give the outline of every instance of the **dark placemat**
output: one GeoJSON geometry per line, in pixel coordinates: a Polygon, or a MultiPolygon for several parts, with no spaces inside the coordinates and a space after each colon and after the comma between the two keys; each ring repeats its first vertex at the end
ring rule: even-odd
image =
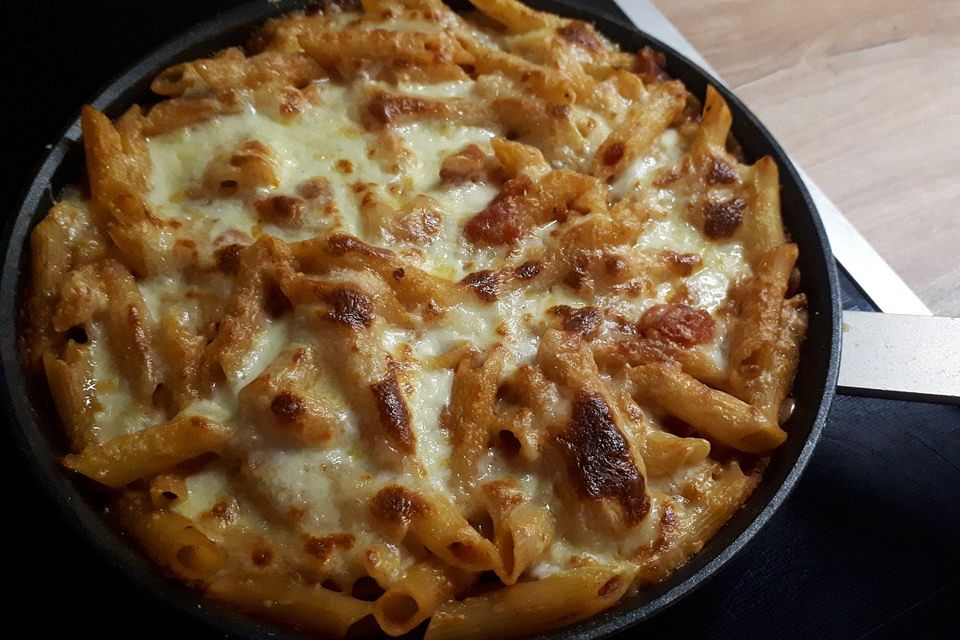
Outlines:
{"type": "MultiPolygon", "coordinates": [[[[682,602],[621,637],[678,638],[918,638],[955,637],[960,623],[960,410],[916,403],[838,397],[819,447],[791,497],[752,542],[712,580],[682,602]]],[[[5,149],[27,159],[5,174],[2,196],[10,211],[35,162],[84,100],[135,59],[199,20],[235,4],[235,0],[168,0],[133,4],[116,1],[96,3],[3,3],[0,19],[4,25],[3,54],[8,92],[5,149]]],[[[5,474],[3,545],[4,581],[11,593],[4,604],[7,620],[27,623],[30,637],[69,633],[103,637],[223,637],[152,601],[83,545],[57,513],[5,432],[0,437],[5,474]]],[[[845,308],[872,309],[853,284],[844,276],[845,308]]],[[[609,1],[589,3],[602,12],[620,13],[609,1]]]]}

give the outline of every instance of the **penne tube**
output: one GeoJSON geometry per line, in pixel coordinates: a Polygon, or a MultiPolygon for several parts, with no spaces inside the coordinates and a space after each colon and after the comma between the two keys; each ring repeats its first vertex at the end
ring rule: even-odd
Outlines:
{"type": "Polygon", "coordinates": [[[470,0],[471,4],[478,10],[492,19],[504,25],[509,31],[520,33],[531,31],[554,25],[561,21],[557,16],[536,11],[515,0],[470,0]]]}
{"type": "Polygon", "coordinates": [[[491,140],[491,145],[497,158],[507,175],[512,178],[522,174],[532,179],[539,179],[549,172],[551,168],[538,148],[502,138],[496,137],[491,140]]]}
{"type": "Polygon", "coordinates": [[[496,527],[494,542],[500,554],[502,566],[498,574],[504,584],[510,585],[515,583],[524,572],[538,562],[555,539],[555,527],[554,518],[546,507],[525,503],[514,507],[505,518],[496,527]]]}
{"type": "Polygon", "coordinates": [[[664,431],[651,430],[645,435],[640,446],[641,454],[649,477],[669,477],[680,468],[693,466],[706,459],[710,451],[710,443],[702,438],[688,437],[680,437],[664,431]]]}
{"type": "Polygon", "coordinates": [[[278,432],[287,434],[307,445],[321,445],[329,441],[333,435],[341,430],[341,421],[335,411],[325,399],[309,391],[318,381],[318,370],[313,353],[307,345],[295,344],[281,352],[260,375],[241,390],[238,395],[238,400],[246,413],[256,425],[270,426],[278,432]]]}
{"type": "Polygon", "coordinates": [[[94,421],[99,404],[96,398],[90,349],[71,341],[66,347],[63,360],[48,352],[43,355],[43,366],[50,390],[60,419],[64,426],[73,451],[77,452],[95,444],[94,421]]]}
{"type": "Polygon", "coordinates": [[[474,572],[500,569],[500,558],[494,545],[486,539],[445,499],[421,494],[400,485],[395,484],[384,487],[371,499],[370,510],[384,528],[385,535],[392,540],[400,541],[409,532],[439,559],[450,565],[474,572]]]}
{"type": "Polygon", "coordinates": [[[505,349],[496,345],[485,354],[468,353],[456,367],[447,414],[452,432],[451,468],[466,490],[474,478],[478,461],[486,453],[490,435],[490,426],[494,419],[497,389],[505,361],[505,349]]]}
{"type": "Polygon", "coordinates": [[[243,93],[228,89],[208,97],[178,97],[158,103],[149,110],[145,117],[143,130],[146,137],[154,137],[206,121],[216,116],[241,112],[244,107],[243,93]]]}
{"type": "Polygon", "coordinates": [[[752,168],[753,179],[751,203],[744,215],[740,233],[747,251],[747,257],[755,268],[764,254],[786,241],[781,214],[779,173],[775,161],[769,156],[764,156],[752,168]]]}
{"type": "Polygon", "coordinates": [[[330,31],[318,29],[308,29],[299,35],[299,43],[310,57],[325,68],[335,66],[342,61],[356,58],[381,59],[423,65],[428,65],[437,62],[469,62],[455,41],[443,34],[427,34],[420,32],[395,32],[378,29],[366,31],[330,31]]]}
{"type": "Polygon", "coordinates": [[[205,535],[188,519],[172,511],[152,510],[146,504],[146,498],[139,494],[129,493],[119,501],[120,520],[143,547],[152,560],[182,578],[191,581],[208,579],[225,565],[226,553],[205,535]]]}
{"type": "Polygon", "coordinates": [[[786,440],[786,433],[765,415],[763,411],[746,403],[731,395],[708,387],[682,371],[679,366],[666,363],[655,363],[638,366],[628,369],[627,373],[634,386],[633,393],[638,402],[652,404],[659,410],[685,421],[700,433],[711,439],[748,453],[759,453],[771,450],[786,440]]]}
{"type": "Polygon", "coordinates": [[[233,429],[198,416],[179,416],[169,421],[155,425],[134,433],[121,436],[102,444],[88,447],[79,453],[65,456],[62,461],[65,466],[109,487],[121,487],[135,480],[155,474],[203,454],[220,451],[233,434],[233,429]]]}
{"type": "Polygon", "coordinates": [[[629,109],[622,120],[598,148],[593,160],[591,174],[603,180],[610,181],[641,155],[680,114],[685,104],[685,90],[680,82],[666,82],[650,86],[644,99],[629,109]]]}
{"type": "Polygon", "coordinates": [[[733,394],[747,402],[751,402],[750,381],[759,377],[768,370],[780,332],[782,310],[789,279],[798,255],[798,250],[795,244],[784,244],[775,247],[761,256],[753,277],[748,283],[741,297],[741,312],[731,334],[728,358],[730,365],[730,386],[733,394]]]}
{"type": "Polygon", "coordinates": [[[325,77],[327,73],[309,57],[301,53],[268,51],[247,58],[240,48],[228,48],[212,58],[196,60],[171,66],[157,76],[151,84],[151,90],[160,95],[178,97],[188,92],[195,96],[197,92],[215,92],[227,89],[242,88],[253,88],[267,84],[278,84],[300,86],[312,80],[325,77]]]}
{"type": "Polygon", "coordinates": [[[288,574],[259,573],[249,574],[235,574],[224,576],[211,583],[206,592],[209,596],[236,606],[244,610],[269,619],[296,626],[307,631],[343,638],[353,625],[372,613],[372,603],[357,599],[349,595],[324,588],[294,582],[288,574]]]}
{"type": "Polygon", "coordinates": [[[615,604],[631,584],[630,572],[612,567],[592,566],[573,569],[534,581],[518,583],[492,592],[443,605],[432,618],[425,635],[425,640],[492,640],[510,638],[546,631],[584,619],[615,604]]]}
{"type": "Polygon", "coordinates": [[[399,636],[412,630],[432,615],[438,606],[454,597],[470,580],[469,573],[434,559],[419,561],[408,569],[405,575],[382,594],[373,605],[373,615],[383,631],[392,636],[399,636]]]}
{"type": "Polygon", "coordinates": [[[108,260],[102,267],[102,276],[109,305],[104,317],[104,326],[106,330],[106,338],[115,359],[137,398],[143,402],[151,402],[162,375],[160,358],[154,343],[154,327],[143,297],[132,274],[120,261],[108,260]]]}
{"type": "Polygon", "coordinates": [[[171,310],[164,314],[158,334],[158,350],[164,362],[166,371],[163,380],[163,389],[172,401],[172,409],[177,413],[207,393],[207,383],[205,373],[204,349],[206,342],[203,336],[194,333],[184,326],[184,320],[181,313],[171,310]]]}
{"type": "Polygon", "coordinates": [[[149,486],[149,494],[150,502],[154,509],[166,509],[178,502],[188,497],[188,491],[186,482],[183,476],[178,473],[161,473],[150,479],[149,486]]]}

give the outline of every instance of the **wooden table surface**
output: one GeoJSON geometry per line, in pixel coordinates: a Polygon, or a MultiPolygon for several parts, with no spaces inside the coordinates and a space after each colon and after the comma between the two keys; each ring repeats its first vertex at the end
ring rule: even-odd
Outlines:
{"type": "Polygon", "coordinates": [[[960,316],[960,0],[702,0],[655,0],[655,4],[687,37],[779,139],[782,144],[936,315],[960,316]]]}

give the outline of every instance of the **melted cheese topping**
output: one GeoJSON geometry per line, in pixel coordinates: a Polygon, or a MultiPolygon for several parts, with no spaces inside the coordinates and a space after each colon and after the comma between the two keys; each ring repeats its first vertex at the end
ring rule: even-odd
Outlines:
{"type": "MultiPolygon", "coordinates": [[[[173,318],[187,331],[213,341],[247,284],[221,259],[227,249],[246,259],[256,241],[271,237],[289,245],[343,233],[392,252],[391,259],[445,283],[453,298],[391,312],[390,278],[340,267],[307,276],[361,292],[353,321],[335,323],[320,296],[314,304],[296,305],[248,321],[252,337],[241,356],[191,402],[177,411],[230,426],[235,433],[220,459],[181,467],[187,491],[170,507],[231,553],[231,566],[249,564],[250,545],[268,545],[274,564],[314,581],[329,580],[346,590],[368,572],[371,549],[390,552],[395,576],[425,555],[421,544],[387,535],[369,505],[378,491],[395,483],[450,506],[490,537],[481,488],[507,481],[522,501],[546,511],[555,522],[556,537],[520,575],[521,581],[544,578],[580,565],[629,566],[641,584],[661,578],[703,544],[694,531],[712,531],[726,518],[709,505],[712,488],[731,468],[708,458],[709,442],[668,433],[659,411],[633,400],[620,372],[600,368],[598,381],[606,390],[603,401],[628,446],[626,455],[643,475],[648,506],[640,520],[611,528],[594,512],[575,506],[598,501],[577,493],[553,434],[582,400],[552,378],[545,397],[523,399],[531,406],[544,402],[518,449],[493,431],[466,488],[456,472],[456,427],[449,412],[459,363],[504,354],[498,383],[505,384],[539,362],[545,332],[564,326],[563,313],[587,310],[600,320],[582,341],[595,348],[637,341],[649,311],[682,308],[712,328],[682,347],[725,373],[736,318],[730,292],[753,276],[742,236],[708,239],[696,212],[703,202],[730,203],[740,184],[691,188],[691,149],[698,127],[689,117],[678,117],[599,187],[607,206],[553,211],[524,228],[515,242],[476,242],[464,229],[523,179],[506,173],[491,142],[506,137],[543,150],[547,164],[525,168],[532,185],[561,170],[587,174],[635,103],[616,76],[595,82],[595,99],[553,109],[557,131],[516,131],[516,125],[488,115],[511,86],[499,72],[428,82],[383,74],[374,66],[324,75],[301,84],[293,108],[277,108],[277,89],[242,98],[240,108],[149,138],[146,205],[178,242],[195,250],[192,268],[158,270],[135,281],[154,332],[173,318]],[[308,401],[322,406],[329,434],[313,442],[287,434],[258,408],[256,397],[276,400],[289,372],[300,356],[311,358],[311,375],[298,377],[294,414],[308,401]],[[385,461],[375,413],[362,402],[365,385],[387,374],[398,382],[394,398],[406,413],[414,449],[385,461]],[[415,117],[371,124],[371,100],[379,91],[433,104],[456,100],[488,109],[484,118],[415,117]],[[604,246],[568,244],[619,217],[641,220],[631,238],[604,246]],[[483,158],[476,175],[442,179],[448,159],[471,148],[483,158]],[[657,437],[687,452],[665,472],[642,453],[657,437]],[[320,563],[304,554],[304,541],[353,536],[320,563]],[[458,283],[486,270],[499,275],[486,296],[458,283]],[[411,233],[394,225],[398,212],[429,210],[411,233]],[[280,195],[299,220],[265,214],[264,204],[280,195]],[[245,191],[243,171],[268,166],[270,175],[245,191]],[[518,274],[524,264],[536,265],[528,284],[518,274]],[[580,273],[573,267],[584,255],[590,266],[580,273]],[[390,321],[398,312],[414,321],[390,321]]],[[[86,325],[97,395],[93,439],[102,444],[169,419],[170,407],[138,401],[102,321],[86,325]]],[[[488,27],[471,27],[470,36],[495,51],[523,51],[547,37],[555,49],[585,59],[583,32],[567,41],[548,30],[510,37],[488,27]]],[[[335,27],[433,32],[437,17],[382,21],[341,15],[327,21],[335,27]]],[[[742,481],[733,507],[748,494],[756,477],[742,481]]],[[[84,201],[72,204],[91,216],[84,201]]]]}

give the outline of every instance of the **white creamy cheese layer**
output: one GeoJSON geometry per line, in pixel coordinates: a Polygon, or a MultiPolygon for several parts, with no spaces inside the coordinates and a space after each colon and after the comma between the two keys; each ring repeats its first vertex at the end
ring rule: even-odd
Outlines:
{"type": "MultiPolygon", "coordinates": [[[[385,138],[363,125],[362,90],[324,79],[308,87],[306,107],[288,120],[254,106],[149,140],[151,163],[149,205],[159,218],[180,222],[199,245],[200,256],[209,256],[228,239],[245,244],[269,234],[291,243],[334,231],[356,235],[375,245],[386,240],[366,233],[356,184],[373,184],[386,205],[396,208],[422,194],[437,203],[442,216],[432,238],[391,242],[391,248],[417,266],[439,277],[457,282],[472,271],[510,266],[524,253],[474,247],[464,239],[463,225],[497,196],[500,187],[492,181],[442,184],[439,175],[442,160],[474,143],[491,157],[490,140],[504,131],[428,120],[394,127],[391,132],[409,159],[403,171],[393,171],[376,156],[385,138]],[[298,195],[300,186],[319,177],[328,183],[335,216],[310,212],[300,229],[262,222],[248,198],[198,195],[210,162],[254,140],[268,147],[279,184],[257,195],[298,195]]],[[[409,406],[421,471],[386,472],[376,466],[360,434],[357,414],[329,382],[321,378],[310,392],[332,399],[344,428],[328,444],[315,448],[290,441],[259,437],[237,403],[237,394],[260,374],[292,341],[310,343],[311,332],[298,324],[293,313],[268,321],[242,364],[204,405],[191,408],[198,414],[230,421],[239,430],[245,451],[243,475],[279,515],[298,511],[297,531],[316,536],[362,530],[365,542],[375,541],[364,503],[384,484],[392,480],[439,494],[451,494],[450,433],[442,418],[449,397],[454,372],[422,365],[464,343],[480,351],[499,342],[509,351],[506,374],[535,358],[548,308],[559,306],[609,305],[634,321],[653,304],[670,301],[678,282],[668,280],[647,296],[623,298],[609,293],[589,301],[563,286],[506,291],[492,304],[468,297],[447,311],[442,320],[411,329],[390,328],[378,334],[384,354],[414,362],[399,375],[409,406]]],[[[713,312],[725,301],[730,285],[750,273],[739,242],[708,243],[688,218],[685,207],[670,190],[653,187],[656,177],[679,163],[689,144],[671,128],[609,186],[615,199],[641,196],[652,214],[634,249],[654,255],[661,251],[698,254],[703,266],[683,282],[700,307],[713,312]]],[[[106,349],[96,348],[96,371],[102,407],[96,420],[102,441],[158,422],[159,412],[135,407],[106,349]]],[[[196,520],[231,492],[232,470],[214,464],[187,477],[188,496],[175,509],[196,520]]],[[[192,283],[176,278],[156,277],[139,282],[149,312],[155,323],[168,308],[193,304],[184,300],[185,291],[210,287],[228,293],[229,281],[214,277],[192,283]]],[[[617,550],[577,544],[561,536],[530,574],[537,578],[560,571],[575,557],[611,561],[617,550]]],[[[429,85],[405,83],[391,90],[429,98],[470,98],[476,88],[472,79],[429,85]]],[[[601,116],[577,107],[584,124],[585,155],[592,154],[612,128],[601,116]]],[[[521,469],[523,490],[530,495],[550,495],[554,479],[521,469]]],[[[723,367],[726,324],[719,322],[717,340],[702,348],[723,367]]],[[[486,463],[488,477],[518,471],[494,452],[486,463]]],[[[551,222],[530,237],[523,249],[540,248],[559,226],[551,222]]],[[[653,524],[634,533],[630,545],[657,534],[653,524]]],[[[253,517],[249,527],[269,526],[253,517]]]]}

